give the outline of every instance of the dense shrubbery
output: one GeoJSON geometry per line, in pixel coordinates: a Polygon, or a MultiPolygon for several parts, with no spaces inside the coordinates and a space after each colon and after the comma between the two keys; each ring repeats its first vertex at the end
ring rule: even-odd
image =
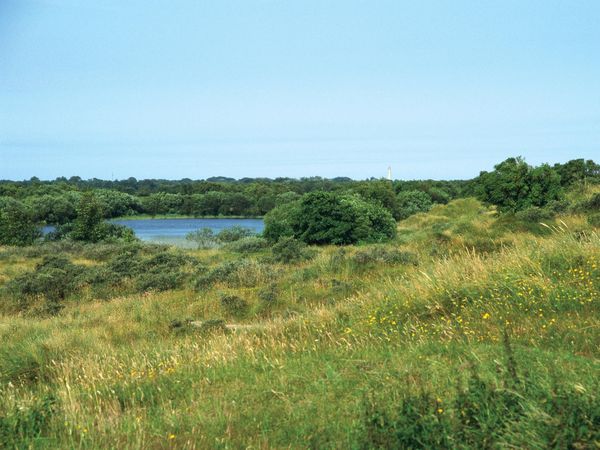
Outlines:
{"type": "Polygon", "coordinates": [[[239,253],[254,253],[259,252],[269,247],[269,242],[265,238],[257,236],[251,236],[242,238],[227,245],[227,249],[234,252],[239,253]]]}
{"type": "Polygon", "coordinates": [[[23,274],[10,281],[6,286],[6,290],[19,301],[18,310],[26,310],[40,298],[45,299],[45,303],[42,307],[45,312],[56,313],[62,308],[61,302],[78,289],[84,281],[85,268],[71,263],[67,258],[59,256],[47,256],[36,267],[34,271],[23,274]]]}
{"type": "Polygon", "coordinates": [[[239,318],[243,317],[248,314],[249,309],[249,305],[247,301],[240,297],[235,295],[222,295],[220,298],[220,302],[222,307],[226,313],[232,316],[239,318]]]}
{"type": "Polygon", "coordinates": [[[593,214],[595,185],[567,192],[566,214],[553,222],[543,218],[557,208],[547,205],[499,215],[473,198],[456,200],[400,222],[398,240],[385,244],[315,248],[289,235],[263,251],[263,238],[247,237],[225,244],[220,251],[181,251],[140,243],[61,241],[25,247],[0,247],[0,448],[62,447],[118,448],[130,442],[133,428],[140,447],[212,446],[294,448],[594,448],[600,419],[597,375],[600,268],[598,235],[583,220],[593,214]],[[530,224],[542,219],[549,224],[543,237],[518,232],[521,223],[530,224]],[[515,350],[501,351],[504,329],[508,330],[515,350]],[[228,423],[235,425],[235,433],[223,433],[223,405],[228,423]],[[290,267],[283,263],[303,260],[308,249],[315,257],[290,267]],[[33,317],[61,310],[60,317],[33,317]],[[199,292],[187,290],[197,282],[199,292]],[[146,292],[184,288],[173,292],[146,292]],[[117,297],[118,301],[97,301],[117,297]]]}
{"type": "Polygon", "coordinates": [[[249,237],[254,234],[252,230],[247,228],[236,225],[232,227],[221,230],[216,236],[218,240],[223,243],[229,243],[237,241],[243,238],[249,237]]]}
{"type": "Polygon", "coordinates": [[[534,168],[530,166],[521,158],[510,158],[496,166],[493,172],[482,172],[476,182],[477,186],[476,190],[479,198],[484,201],[497,206],[502,211],[518,211],[533,207],[542,207],[552,201],[560,200],[563,192],[559,173],[548,165],[544,165],[534,168]]]}
{"type": "Polygon", "coordinates": [[[84,288],[89,287],[91,296],[105,298],[127,293],[142,292],[150,290],[161,291],[181,288],[200,264],[193,258],[177,253],[167,252],[160,248],[144,247],[133,245],[121,245],[103,250],[109,255],[105,264],[86,266],[73,264],[64,253],[49,255],[47,251],[40,252],[46,255],[33,271],[23,273],[10,281],[3,287],[4,292],[17,302],[10,308],[25,311],[36,307],[38,312],[56,313],[61,309],[65,300],[76,295],[81,299],[84,288]]]}
{"type": "Polygon", "coordinates": [[[34,221],[31,212],[22,203],[10,198],[0,198],[0,245],[29,245],[35,242],[41,235],[41,231],[34,221]]]}
{"type": "Polygon", "coordinates": [[[398,218],[404,219],[418,212],[427,212],[433,205],[431,197],[425,192],[414,190],[409,191],[403,191],[398,194],[398,218]]]}
{"type": "Polygon", "coordinates": [[[388,240],[395,236],[396,225],[392,215],[381,206],[367,202],[359,196],[345,194],[341,195],[327,192],[313,192],[306,195],[296,203],[276,208],[265,217],[265,227],[264,236],[271,240],[275,241],[285,236],[292,236],[310,244],[333,244],[342,245],[360,242],[378,242],[388,240]]]}
{"type": "MultiPolygon", "coordinates": [[[[217,248],[224,244],[228,244],[235,243],[241,240],[255,237],[254,233],[251,229],[239,226],[236,225],[230,228],[226,228],[215,234],[213,230],[209,228],[204,228],[191,232],[186,235],[186,239],[196,243],[199,249],[217,248]]],[[[255,239],[254,244],[258,243],[255,239]]],[[[250,240],[246,242],[253,242],[250,240]]]]}
{"type": "Polygon", "coordinates": [[[151,290],[162,291],[179,288],[186,278],[186,274],[182,269],[188,264],[195,264],[191,258],[178,254],[168,253],[164,252],[156,255],[139,263],[139,274],[137,278],[136,285],[138,291],[144,291],[151,290]]]}
{"type": "Polygon", "coordinates": [[[74,220],[70,222],[59,225],[45,236],[45,241],[52,241],[69,240],[93,243],[102,242],[114,241],[132,242],[137,240],[134,233],[130,228],[120,225],[106,222],[103,217],[102,205],[94,193],[86,193],[81,196],[74,220]]]}
{"type": "Polygon", "coordinates": [[[298,262],[312,258],[313,253],[304,242],[289,236],[283,236],[272,247],[271,251],[272,255],[272,258],[275,262],[290,263],[298,262]]]}

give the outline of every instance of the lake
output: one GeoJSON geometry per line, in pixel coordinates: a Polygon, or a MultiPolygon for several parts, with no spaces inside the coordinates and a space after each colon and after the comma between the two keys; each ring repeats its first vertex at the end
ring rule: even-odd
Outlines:
{"type": "MultiPolygon", "coordinates": [[[[185,236],[189,233],[196,230],[204,228],[211,228],[215,234],[224,229],[239,226],[250,229],[257,234],[263,232],[264,224],[262,219],[238,219],[220,218],[210,219],[192,218],[190,219],[152,219],[122,220],[116,219],[111,222],[127,226],[133,230],[138,238],[145,241],[175,245],[181,247],[195,247],[195,243],[186,240],[185,236]]],[[[52,225],[43,228],[43,233],[47,233],[55,229],[52,225]]]]}
{"type": "Polygon", "coordinates": [[[113,223],[124,225],[132,229],[138,238],[144,241],[148,241],[186,246],[185,236],[189,233],[196,230],[204,228],[211,228],[213,232],[217,233],[224,229],[231,228],[235,226],[239,226],[250,229],[256,233],[262,233],[264,226],[263,219],[232,219],[226,218],[204,219],[199,218],[197,219],[148,219],[126,220],[112,220],[113,223]]]}

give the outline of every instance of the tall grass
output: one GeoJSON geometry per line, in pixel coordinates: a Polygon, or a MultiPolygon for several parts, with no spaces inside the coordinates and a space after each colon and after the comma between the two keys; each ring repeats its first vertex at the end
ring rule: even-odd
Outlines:
{"type": "MultiPolygon", "coordinates": [[[[106,300],[71,297],[57,316],[34,316],[4,312],[0,320],[0,442],[7,448],[455,448],[593,448],[600,440],[599,358],[600,236],[578,216],[564,217],[543,234],[501,231],[493,213],[470,199],[452,203],[402,222],[398,242],[384,246],[318,248],[312,259],[286,263],[273,261],[267,248],[243,258],[226,250],[197,250],[186,253],[201,260],[204,268],[198,275],[186,265],[188,281],[173,290],[122,291],[106,300]],[[502,243],[496,246],[471,245],[476,237],[502,243]],[[210,281],[198,288],[196,276],[209,274],[210,281]],[[231,296],[243,300],[243,312],[228,309],[241,304],[231,296]],[[203,327],[199,323],[236,325],[203,327]]],[[[7,281],[33,268],[39,257],[0,256],[0,272],[7,281]],[[18,261],[19,269],[9,269],[10,261],[18,261]]],[[[91,263],[100,267],[106,262],[92,257],[91,263]]]]}

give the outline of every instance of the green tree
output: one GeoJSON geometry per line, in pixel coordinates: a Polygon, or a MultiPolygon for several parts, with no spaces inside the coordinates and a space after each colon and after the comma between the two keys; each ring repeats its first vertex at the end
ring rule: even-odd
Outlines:
{"type": "Polygon", "coordinates": [[[70,237],[75,240],[79,240],[89,242],[96,242],[102,239],[102,225],[104,221],[104,214],[101,203],[95,195],[91,192],[87,192],[81,197],[80,202],[77,208],[77,216],[74,222],[73,227],[70,237]]]}
{"type": "Polygon", "coordinates": [[[297,202],[286,204],[276,208],[265,217],[265,227],[264,236],[271,240],[277,240],[284,236],[292,236],[310,244],[332,244],[343,245],[361,242],[377,242],[387,240],[395,236],[396,230],[396,223],[389,211],[378,204],[369,203],[357,194],[340,194],[332,192],[317,191],[306,194],[297,202]]]}
{"type": "Polygon", "coordinates": [[[481,200],[498,206],[499,210],[517,212],[534,206],[539,207],[545,206],[548,202],[560,199],[562,194],[560,176],[556,170],[545,164],[536,168],[530,166],[520,157],[510,158],[495,166],[495,170],[491,172],[482,172],[476,182],[476,193],[481,200]]]}
{"type": "Polygon", "coordinates": [[[414,214],[421,212],[427,212],[432,206],[432,200],[429,194],[418,190],[401,191],[397,196],[398,202],[398,209],[399,211],[398,216],[400,219],[404,219],[414,214]]]}
{"type": "Polygon", "coordinates": [[[378,203],[389,211],[393,216],[396,219],[400,218],[400,206],[395,192],[392,183],[386,180],[375,180],[377,181],[362,182],[357,186],[356,191],[358,193],[367,201],[373,203],[378,203]]]}
{"type": "Polygon", "coordinates": [[[280,238],[294,236],[293,224],[297,222],[297,218],[300,213],[300,200],[298,200],[285,202],[271,210],[271,211],[264,216],[264,223],[265,227],[263,231],[263,236],[272,243],[279,241],[280,238]]]}
{"type": "Polygon", "coordinates": [[[40,229],[34,221],[31,211],[22,203],[11,198],[0,198],[0,244],[5,245],[13,245],[20,246],[33,244],[41,235],[40,229]]]}

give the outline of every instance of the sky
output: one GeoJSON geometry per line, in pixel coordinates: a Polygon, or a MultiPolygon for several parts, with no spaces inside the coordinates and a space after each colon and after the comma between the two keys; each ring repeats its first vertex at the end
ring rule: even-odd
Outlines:
{"type": "Polygon", "coordinates": [[[467,179],[511,156],[521,155],[531,164],[563,162],[573,158],[600,159],[600,0],[438,0],[294,0],[0,0],[0,179],[53,179],[60,176],[109,179],[138,178],[201,179],[213,176],[256,177],[348,176],[357,179],[386,176],[388,165],[397,179],[467,179]]]}

